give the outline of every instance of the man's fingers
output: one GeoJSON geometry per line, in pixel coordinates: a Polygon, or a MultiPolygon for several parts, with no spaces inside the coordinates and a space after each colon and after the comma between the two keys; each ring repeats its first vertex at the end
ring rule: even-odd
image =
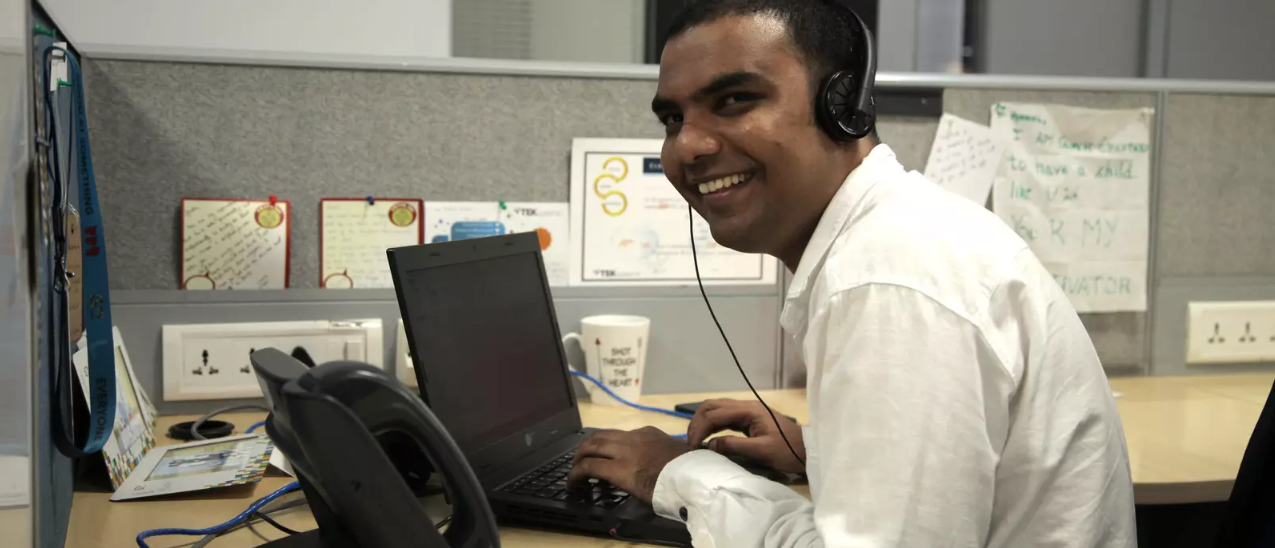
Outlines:
{"type": "Polygon", "coordinates": [[[573,462],[578,463],[584,459],[589,458],[599,458],[612,459],[618,456],[620,449],[620,444],[614,435],[602,435],[605,433],[600,432],[587,438],[578,445],[573,462]]]}
{"type": "Polygon", "coordinates": [[[721,436],[709,441],[709,449],[724,455],[737,455],[761,461],[768,461],[768,451],[776,440],[765,438],[751,438],[740,436],[721,436]]]}
{"type": "Polygon", "coordinates": [[[756,410],[742,402],[733,402],[732,404],[715,407],[707,410],[703,410],[695,415],[688,426],[688,444],[697,448],[703,440],[715,433],[726,429],[730,429],[746,432],[748,426],[756,414],[756,410]]]}
{"type": "Polygon", "coordinates": [[[568,476],[568,483],[575,484],[586,482],[590,478],[598,478],[617,485],[624,480],[619,476],[624,467],[614,460],[601,458],[586,458],[576,462],[568,476]]]}

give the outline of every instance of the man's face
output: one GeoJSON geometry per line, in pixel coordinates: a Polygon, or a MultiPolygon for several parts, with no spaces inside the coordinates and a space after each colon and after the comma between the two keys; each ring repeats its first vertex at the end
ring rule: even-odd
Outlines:
{"type": "Polygon", "coordinates": [[[667,129],[661,160],[667,177],[690,204],[709,222],[715,241],[742,252],[792,254],[794,245],[804,246],[801,236],[813,228],[844,174],[837,171],[836,144],[818,129],[812,116],[813,97],[808,70],[780,21],[766,15],[728,17],[692,28],[667,43],[662,55],[658,89],[651,107],[667,129]]]}

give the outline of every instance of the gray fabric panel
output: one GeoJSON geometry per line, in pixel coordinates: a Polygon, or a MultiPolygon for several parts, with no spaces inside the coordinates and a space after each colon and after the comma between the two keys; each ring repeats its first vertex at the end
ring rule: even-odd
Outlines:
{"type": "Polygon", "coordinates": [[[564,201],[567,195],[572,137],[662,137],[662,131],[648,109],[655,82],[261,68],[257,67],[97,61],[92,66],[91,121],[103,211],[110,224],[112,287],[122,289],[178,288],[179,252],[177,232],[181,197],[263,197],[274,194],[293,203],[292,286],[318,287],[317,207],[320,197],[375,194],[441,200],[564,201]]]}
{"type": "Polygon", "coordinates": [[[1180,95],[1170,94],[1165,119],[1165,137],[1160,191],[1159,272],[1161,277],[1243,276],[1275,276],[1275,223],[1270,219],[1275,206],[1275,171],[1271,170],[1272,155],[1271,146],[1275,141],[1275,97],[1180,95]]]}

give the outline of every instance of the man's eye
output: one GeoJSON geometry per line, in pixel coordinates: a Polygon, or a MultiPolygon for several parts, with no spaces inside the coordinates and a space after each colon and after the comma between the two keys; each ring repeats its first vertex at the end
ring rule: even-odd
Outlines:
{"type": "Polygon", "coordinates": [[[742,93],[733,93],[725,96],[719,101],[718,108],[720,109],[739,105],[753,101],[759,98],[758,94],[740,92],[742,93]]]}
{"type": "Polygon", "coordinates": [[[660,117],[660,121],[663,125],[667,127],[675,125],[678,125],[682,123],[683,117],[681,114],[668,114],[660,117]]]}

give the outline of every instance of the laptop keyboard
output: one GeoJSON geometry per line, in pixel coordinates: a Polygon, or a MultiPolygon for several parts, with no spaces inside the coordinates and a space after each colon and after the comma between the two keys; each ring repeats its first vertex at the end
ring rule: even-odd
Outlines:
{"type": "Polygon", "coordinates": [[[572,503],[588,504],[605,509],[615,508],[629,498],[629,494],[602,480],[590,479],[588,484],[568,485],[567,480],[575,453],[572,451],[517,479],[501,488],[501,492],[572,503]]]}

